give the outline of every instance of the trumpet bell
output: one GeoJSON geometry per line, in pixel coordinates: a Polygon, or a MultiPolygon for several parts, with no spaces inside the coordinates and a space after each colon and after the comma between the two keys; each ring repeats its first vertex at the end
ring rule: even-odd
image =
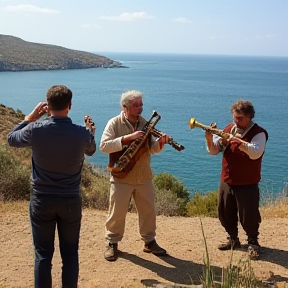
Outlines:
{"type": "Polygon", "coordinates": [[[189,125],[190,129],[193,129],[194,128],[196,123],[196,119],[195,118],[191,118],[189,121],[189,125]]]}
{"type": "Polygon", "coordinates": [[[234,136],[229,133],[225,132],[222,130],[216,129],[216,122],[210,124],[212,125],[208,126],[204,125],[198,122],[197,122],[195,118],[191,118],[189,121],[190,130],[191,129],[195,127],[201,128],[206,131],[211,132],[209,133],[215,134],[223,138],[231,139],[230,138],[234,136]]]}

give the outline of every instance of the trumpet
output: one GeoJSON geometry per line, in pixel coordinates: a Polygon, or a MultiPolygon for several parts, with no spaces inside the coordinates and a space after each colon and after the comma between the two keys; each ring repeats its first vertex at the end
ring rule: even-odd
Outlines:
{"type": "Polygon", "coordinates": [[[225,132],[222,130],[217,129],[210,126],[207,126],[202,124],[197,121],[196,120],[195,118],[191,118],[189,121],[189,125],[190,129],[192,129],[196,127],[202,128],[204,130],[211,133],[227,139],[231,138],[232,134],[225,132]]]}

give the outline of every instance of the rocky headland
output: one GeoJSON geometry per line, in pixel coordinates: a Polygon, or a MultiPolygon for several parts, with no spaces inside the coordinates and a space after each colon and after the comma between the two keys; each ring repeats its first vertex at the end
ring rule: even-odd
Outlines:
{"type": "Polygon", "coordinates": [[[7,71],[26,71],[49,70],[81,69],[94,68],[127,68],[119,62],[97,54],[75,50],[70,49],[54,45],[44,44],[29,42],[13,36],[0,34],[0,72],[7,71]]]}

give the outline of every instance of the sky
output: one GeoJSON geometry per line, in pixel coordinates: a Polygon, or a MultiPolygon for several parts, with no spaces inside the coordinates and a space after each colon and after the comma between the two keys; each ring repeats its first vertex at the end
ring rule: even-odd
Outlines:
{"type": "Polygon", "coordinates": [[[26,41],[47,44],[51,44],[77,50],[92,52],[166,53],[222,55],[288,56],[288,0],[80,0],[0,0],[0,34],[16,36],[26,41]]]}

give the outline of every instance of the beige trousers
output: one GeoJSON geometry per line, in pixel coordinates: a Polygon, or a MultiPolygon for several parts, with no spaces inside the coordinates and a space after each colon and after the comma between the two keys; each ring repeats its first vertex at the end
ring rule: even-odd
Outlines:
{"type": "Polygon", "coordinates": [[[134,185],[116,182],[111,183],[110,190],[110,200],[108,214],[105,229],[105,239],[111,243],[116,243],[122,240],[125,228],[125,221],[132,195],[133,197],[138,215],[139,233],[140,231],[141,238],[145,243],[149,243],[155,239],[156,223],[156,217],[154,197],[154,187],[151,179],[144,184],[134,185]]]}

